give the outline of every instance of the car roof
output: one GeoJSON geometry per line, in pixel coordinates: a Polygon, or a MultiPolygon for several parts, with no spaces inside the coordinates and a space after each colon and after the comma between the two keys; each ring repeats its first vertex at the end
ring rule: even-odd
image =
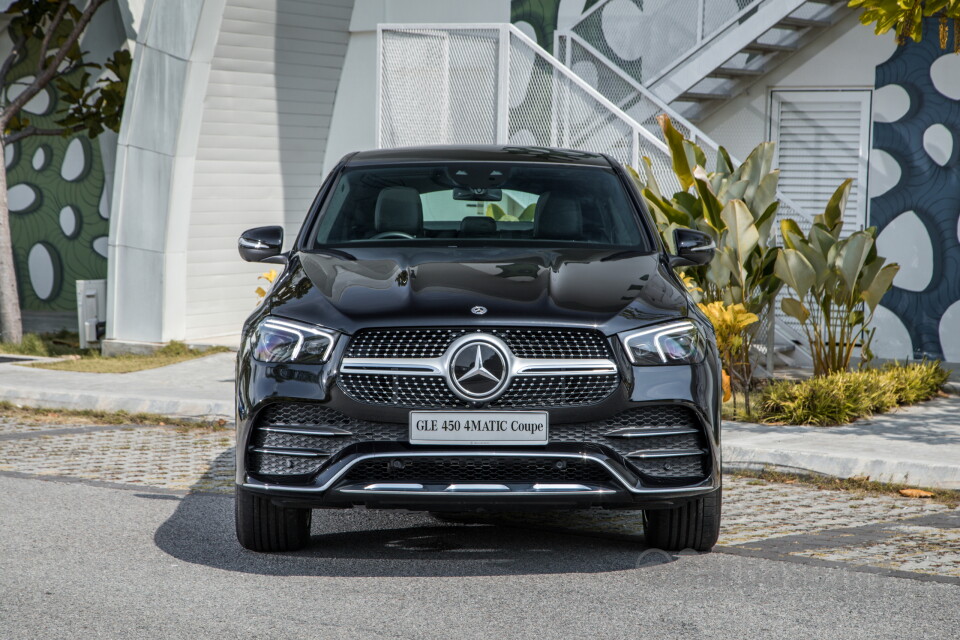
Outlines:
{"type": "Polygon", "coordinates": [[[505,145],[457,145],[441,146],[430,146],[406,147],[362,151],[351,155],[345,160],[348,166],[363,164],[419,163],[436,161],[447,162],[519,162],[594,166],[610,168],[611,164],[607,157],[601,154],[576,150],[545,147],[505,145]]]}

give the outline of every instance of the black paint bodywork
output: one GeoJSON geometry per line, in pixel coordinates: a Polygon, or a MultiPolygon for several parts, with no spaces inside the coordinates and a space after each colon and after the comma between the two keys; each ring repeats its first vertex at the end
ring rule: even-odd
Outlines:
{"type": "MultiPolygon", "coordinates": [[[[345,165],[413,162],[505,160],[503,147],[443,148],[368,152],[345,157],[325,181],[291,250],[284,256],[286,265],[269,295],[246,321],[237,362],[237,483],[248,489],[274,496],[277,502],[293,506],[332,507],[364,502],[370,506],[444,508],[434,502],[411,499],[344,502],[332,493],[301,490],[320,487],[337,469],[326,469],[299,491],[265,482],[247,473],[245,451],[257,413],[266,405],[280,401],[320,401],[356,419],[406,423],[409,410],[361,404],[345,396],[336,385],[337,367],[351,335],[361,329],[376,327],[572,327],[597,329],[607,337],[618,364],[622,382],[618,391],[596,406],[549,410],[551,424],[598,420],[643,404],[680,403],[693,409],[703,423],[711,451],[712,471],[702,484],[672,491],[623,493],[598,501],[607,507],[666,507],[720,487],[720,368],[711,326],[693,302],[675,274],[633,181],[618,163],[602,155],[508,147],[511,161],[588,164],[615,170],[630,196],[642,225],[656,251],[639,252],[570,248],[542,249],[471,246],[465,242],[456,247],[388,246],[351,248],[349,253],[337,250],[308,250],[311,232],[331,185],[345,165]],[[319,325],[341,333],[329,361],[323,365],[261,363],[251,358],[251,328],[268,315],[319,325]],[[700,364],[637,367],[630,364],[617,337],[618,333],[687,317],[710,336],[706,358],[700,364]],[[470,314],[475,304],[488,308],[483,316],[470,314]]],[[[456,497],[457,504],[502,507],[487,499],[456,497]]],[[[432,450],[398,442],[396,452],[432,450]]],[[[598,500],[593,497],[588,505],[564,502],[561,506],[597,506],[598,500]]],[[[548,450],[567,450],[569,445],[547,445],[548,450]]],[[[550,505],[550,496],[544,496],[536,506],[550,505]]],[[[461,448],[474,455],[477,447],[461,448]]],[[[509,499],[513,506],[526,501],[509,499]]]]}

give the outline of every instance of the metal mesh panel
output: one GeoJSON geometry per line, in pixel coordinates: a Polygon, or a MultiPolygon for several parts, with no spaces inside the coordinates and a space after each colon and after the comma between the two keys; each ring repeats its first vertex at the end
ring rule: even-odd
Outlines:
{"type": "Polygon", "coordinates": [[[703,19],[703,39],[709,38],[716,34],[718,30],[732,19],[742,12],[740,20],[747,19],[753,11],[763,0],[708,0],[704,3],[703,19]]]}
{"type": "MultiPolygon", "coordinates": [[[[692,49],[697,43],[700,0],[608,0],[573,27],[572,32],[580,36],[631,76],[641,82],[646,82],[674,62],[678,54],[692,49]]],[[[711,4],[716,0],[708,0],[706,4],[711,4]]]]}
{"type": "Polygon", "coordinates": [[[562,35],[558,39],[564,46],[567,56],[564,60],[571,70],[582,78],[604,96],[624,111],[654,136],[664,142],[662,131],[656,120],[657,115],[664,114],[670,115],[676,129],[689,139],[697,132],[694,127],[678,116],[650,91],[619,68],[609,59],[575,35],[562,35]]]}
{"type": "Polygon", "coordinates": [[[582,38],[617,66],[639,82],[646,83],[658,77],[706,41],[749,17],[762,0],[601,0],[568,30],[582,38]]]}
{"type": "Polygon", "coordinates": [[[380,140],[383,148],[424,144],[496,143],[498,88],[498,54],[499,32],[495,29],[465,29],[459,30],[421,29],[417,30],[384,30],[381,39],[381,65],[380,86],[381,96],[390,96],[380,102],[380,140]]]}
{"type": "Polygon", "coordinates": [[[627,164],[634,164],[633,130],[629,123],[602,105],[598,100],[564,73],[562,68],[554,65],[524,44],[515,34],[511,34],[510,81],[510,142],[517,143],[561,147],[606,153],[627,164]]]}

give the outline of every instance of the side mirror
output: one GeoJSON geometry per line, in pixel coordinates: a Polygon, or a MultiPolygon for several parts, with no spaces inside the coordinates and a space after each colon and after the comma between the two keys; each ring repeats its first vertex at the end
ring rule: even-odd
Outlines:
{"type": "Polygon", "coordinates": [[[279,226],[267,226],[250,229],[242,233],[238,241],[238,251],[243,260],[250,262],[286,263],[286,257],[282,255],[283,234],[283,228],[279,226]]]}
{"type": "Polygon", "coordinates": [[[675,229],[674,234],[674,240],[677,251],[677,255],[670,257],[670,263],[672,267],[689,266],[699,266],[708,264],[713,258],[716,246],[711,236],[703,232],[689,229],[675,229]]]}

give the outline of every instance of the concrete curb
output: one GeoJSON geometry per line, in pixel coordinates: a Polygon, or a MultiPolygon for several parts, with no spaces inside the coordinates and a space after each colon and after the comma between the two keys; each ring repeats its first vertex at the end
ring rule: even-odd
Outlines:
{"type": "Polygon", "coordinates": [[[849,455],[837,455],[825,453],[761,449],[740,446],[733,444],[723,444],[723,471],[754,470],[770,467],[793,473],[811,473],[842,478],[866,476],[875,481],[905,484],[924,487],[960,490],[960,467],[917,460],[886,460],[853,454],[849,455]]]}
{"type": "Polygon", "coordinates": [[[209,399],[193,399],[187,400],[159,397],[137,397],[121,394],[61,391],[36,389],[31,387],[13,387],[6,385],[0,388],[0,400],[24,406],[43,408],[58,408],[84,410],[123,411],[130,413],[149,413],[186,419],[211,420],[223,419],[233,423],[235,415],[232,403],[226,401],[209,399]]]}

